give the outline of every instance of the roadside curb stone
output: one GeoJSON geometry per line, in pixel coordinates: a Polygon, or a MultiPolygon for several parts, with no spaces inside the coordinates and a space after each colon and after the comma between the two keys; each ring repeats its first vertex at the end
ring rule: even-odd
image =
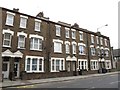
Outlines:
{"type": "Polygon", "coordinates": [[[3,83],[2,81],[2,87],[0,85],[0,88],[14,87],[15,86],[22,86],[31,85],[40,84],[52,82],[59,82],[72,80],[79,79],[84,79],[89,77],[93,77],[102,76],[114,74],[120,73],[120,72],[111,72],[107,73],[101,74],[96,74],[82,75],[77,76],[63,77],[52,78],[42,79],[28,80],[23,80],[9,81],[5,81],[5,79],[3,83]]]}

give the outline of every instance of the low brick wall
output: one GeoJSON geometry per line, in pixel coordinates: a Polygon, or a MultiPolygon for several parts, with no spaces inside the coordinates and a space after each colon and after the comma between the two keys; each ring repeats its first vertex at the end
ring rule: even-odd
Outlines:
{"type": "Polygon", "coordinates": [[[22,80],[27,80],[36,79],[40,79],[49,78],[62,77],[73,76],[73,72],[51,72],[47,73],[26,73],[22,76],[21,77],[22,80]]]}

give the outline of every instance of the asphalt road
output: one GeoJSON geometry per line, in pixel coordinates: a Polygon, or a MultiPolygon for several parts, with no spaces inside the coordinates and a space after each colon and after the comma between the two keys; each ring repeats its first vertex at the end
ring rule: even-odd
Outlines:
{"type": "Polygon", "coordinates": [[[120,75],[116,74],[111,74],[113,75],[109,75],[94,77],[87,78],[72,80],[58,82],[54,82],[41,84],[30,85],[28,86],[24,86],[14,87],[17,88],[86,88],[83,90],[92,90],[96,88],[107,88],[105,89],[110,88],[118,88],[118,87],[120,84],[120,75]]]}

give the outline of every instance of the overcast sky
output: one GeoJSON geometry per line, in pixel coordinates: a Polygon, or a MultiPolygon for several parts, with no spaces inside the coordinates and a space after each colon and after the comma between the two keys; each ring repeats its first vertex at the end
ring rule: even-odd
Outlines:
{"type": "Polygon", "coordinates": [[[108,24],[108,26],[100,28],[99,30],[101,33],[102,34],[107,36],[110,37],[111,42],[111,46],[113,46],[115,50],[116,49],[118,48],[118,1],[120,1],[120,0],[0,0],[0,6],[6,8],[11,9],[15,8],[19,8],[19,12],[34,16],[36,16],[39,12],[43,11],[45,16],[51,18],[49,19],[56,22],[58,21],[62,21],[73,25],[74,23],[78,23],[81,28],[84,28],[94,32],[96,32],[98,28],[105,25],[106,24],[108,24]]]}

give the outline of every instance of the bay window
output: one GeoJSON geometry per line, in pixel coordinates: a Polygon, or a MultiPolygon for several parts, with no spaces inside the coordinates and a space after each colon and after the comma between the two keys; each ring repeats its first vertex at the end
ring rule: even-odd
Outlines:
{"type": "Polygon", "coordinates": [[[26,56],[26,60],[25,69],[26,72],[43,72],[44,70],[44,62],[43,57],[33,56],[26,56]]]}
{"type": "Polygon", "coordinates": [[[62,58],[51,58],[51,72],[59,72],[60,70],[64,70],[65,68],[64,64],[65,65],[64,59],[62,58]]]}

